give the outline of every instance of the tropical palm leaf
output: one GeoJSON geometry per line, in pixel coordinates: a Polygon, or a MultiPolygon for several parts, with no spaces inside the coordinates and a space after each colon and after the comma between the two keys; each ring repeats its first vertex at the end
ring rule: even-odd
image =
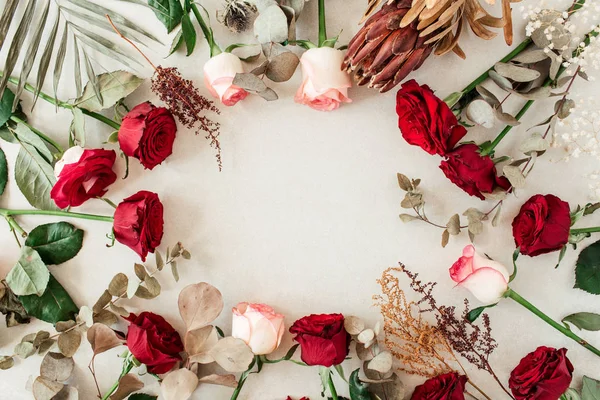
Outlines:
{"type": "MultiPolygon", "coordinates": [[[[95,85],[96,79],[91,51],[95,51],[113,59],[123,65],[129,67],[134,64],[142,65],[123,49],[117,35],[111,35],[113,29],[106,19],[106,15],[110,16],[113,22],[126,37],[142,45],[163,44],[158,38],[132,21],[109,9],[89,0],[7,0],[0,16],[0,49],[8,42],[10,47],[5,58],[0,83],[0,93],[4,92],[10,76],[17,67],[17,62],[21,59],[19,80],[17,87],[14,108],[18,105],[19,98],[32,70],[36,67],[34,106],[48,73],[53,74],[53,88],[55,96],[62,75],[69,42],[73,43],[73,52],[76,96],[81,94],[83,85],[81,71],[83,66],[91,84],[95,85]],[[25,7],[22,18],[15,18],[20,3],[25,7]],[[105,31],[107,35],[92,32],[90,26],[105,31]],[[9,35],[11,24],[17,24],[16,30],[9,35]],[[52,72],[49,64],[54,55],[55,59],[52,72]],[[27,38],[29,43],[24,46],[27,38]]],[[[136,4],[144,5],[142,1],[130,1],[136,4]]],[[[94,90],[100,96],[100,90],[94,90]]]]}

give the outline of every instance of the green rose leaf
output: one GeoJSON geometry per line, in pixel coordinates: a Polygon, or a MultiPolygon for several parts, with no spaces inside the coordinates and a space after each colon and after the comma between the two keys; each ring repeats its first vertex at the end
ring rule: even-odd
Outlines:
{"type": "Polygon", "coordinates": [[[572,314],[566,317],[561,321],[564,323],[569,323],[575,326],[580,329],[590,331],[600,331],[600,314],[585,312],[578,313],[572,314]]]}
{"type": "Polygon", "coordinates": [[[584,376],[583,379],[583,386],[582,390],[581,395],[582,400],[600,400],[600,381],[584,376]]]}
{"type": "Polygon", "coordinates": [[[57,280],[51,275],[45,292],[39,297],[34,295],[24,296],[20,296],[20,300],[28,314],[41,320],[47,322],[54,324],[61,321],[74,320],[75,316],[78,312],[78,308],[73,301],[67,292],[57,280]]]}
{"type": "Polygon", "coordinates": [[[41,225],[33,229],[26,240],[24,244],[36,250],[46,265],[55,265],[63,263],[71,259],[76,256],[82,247],[84,231],[66,222],[53,223],[41,225]]]}
{"type": "Polygon", "coordinates": [[[359,369],[357,369],[350,374],[349,385],[350,396],[351,400],[371,400],[371,396],[368,390],[368,385],[360,381],[359,376],[359,369]]]}
{"type": "Polygon", "coordinates": [[[94,84],[90,82],[86,85],[81,96],[72,102],[74,106],[96,112],[112,107],[121,99],[128,96],[140,86],[143,80],[130,72],[119,70],[101,74],[96,77],[97,83],[96,87],[101,95],[101,99],[99,99],[94,88],[94,84]]]}
{"type": "Polygon", "coordinates": [[[1,196],[4,192],[8,179],[8,169],[7,162],[5,154],[1,148],[0,149],[0,194],[1,196]]]}
{"type": "Polygon", "coordinates": [[[154,9],[154,13],[159,20],[166,27],[168,32],[170,32],[177,26],[181,23],[182,18],[184,14],[184,11],[179,0],[148,0],[148,5],[154,9]]]}
{"type": "Polygon", "coordinates": [[[576,276],[576,282],[574,287],[596,295],[600,294],[600,241],[597,241],[583,250],[580,254],[576,264],[575,274],[576,276]]]}
{"type": "Polygon", "coordinates": [[[14,100],[15,95],[10,89],[6,88],[4,92],[0,101],[0,126],[2,126],[9,120],[12,115],[12,108],[14,100]]]}
{"type": "Polygon", "coordinates": [[[155,400],[159,397],[157,396],[151,395],[143,393],[137,393],[132,395],[127,399],[130,400],[155,400]]]}
{"type": "Polygon", "coordinates": [[[7,283],[11,289],[15,294],[20,296],[27,295],[34,295],[41,296],[44,292],[48,284],[50,275],[46,266],[37,252],[33,249],[29,247],[23,247],[20,258],[17,263],[8,274],[6,278],[7,283]]]}

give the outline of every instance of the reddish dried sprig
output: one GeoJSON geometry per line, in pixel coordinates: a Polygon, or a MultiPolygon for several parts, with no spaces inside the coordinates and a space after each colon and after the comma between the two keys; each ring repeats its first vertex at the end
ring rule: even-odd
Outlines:
{"type": "Polygon", "coordinates": [[[219,140],[219,124],[202,114],[206,111],[210,111],[220,114],[219,110],[213,103],[200,93],[191,80],[184,79],[176,68],[172,67],[164,68],[158,65],[152,78],[152,89],[166,105],[170,112],[185,126],[190,129],[196,128],[196,135],[204,130],[206,139],[210,140],[210,146],[217,151],[216,157],[220,171],[222,168],[221,148],[219,140]]]}

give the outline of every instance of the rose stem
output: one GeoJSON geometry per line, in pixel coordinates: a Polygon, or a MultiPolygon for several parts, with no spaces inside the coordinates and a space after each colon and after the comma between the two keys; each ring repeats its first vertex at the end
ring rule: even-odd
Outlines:
{"type": "MultiPolygon", "coordinates": [[[[328,373],[328,387],[333,400],[339,400],[339,399],[333,380],[333,375],[330,370],[328,373]]],[[[322,1],[324,0],[319,0],[322,1]]]]}
{"type": "Polygon", "coordinates": [[[600,350],[596,348],[564,326],[556,322],[532,304],[518,294],[513,290],[509,288],[504,297],[510,298],[518,303],[530,311],[551,326],[593,353],[598,356],[600,356],[600,350]]]}
{"type": "Polygon", "coordinates": [[[247,370],[243,372],[239,379],[238,384],[231,396],[230,400],[236,400],[238,397],[247,378],[250,373],[250,371],[255,367],[253,366],[261,361],[259,356],[256,356],[250,364],[247,370]]]}
{"type": "MultiPolygon", "coordinates": [[[[491,144],[482,147],[481,154],[484,155],[488,155],[492,153],[494,149],[509,132],[514,127],[509,125],[504,128],[491,144]]],[[[598,32],[592,29],[586,36],[583,42],[585,44],[583,47],[579,46],[577,48],[573,53],[573,57],[578,56],[581,49],[587,47],[590,43],[590,38],[598,36],[598,32]]],[[[535,100],[528,100],[520,111],[516,114],[515,119],[518,120],[524,115],[533,104],[535,100]]],[[[566,69],[567,67],[561,66],[554,80],[548,77],[542,86],[546,87],[559,78],[566,69]]],[[[553,114],[555,115],[561,110],[560,109],[553,114]]],[[[561,100],[561,106],[564,100],[561,100]]],[[[569,89],[573,82],[572,80],[569,89]]],[[[577,72],[580,71],[578,67],[577,72]]],[[[577,74],[573,75],[577,77],[577,74]]]]}
{"type": "Polygon", "coordinates": [[[70,218],[76,218],[90,220],[109,222],[113,222],[114,218],[110,216],[102,216],[90,214],[78,213],[67,211],[41,210],[18,210],[6,209],[0,208],[0,214],[6,218],[17,215],[37,215],[58,216],[70,218]]]}
{"type": "Polygon", "coordinates": [[[319,26],[319,30],[318,47],[322,47],[327,40],[326,24],[325,5],[325,0],[318,0],[318,12],[319,26]]]}
{"type": "MultiPolygon", "coordinates": [[[[87,110],[57,99],[45,93],[40,91],[38,94],[40,98],[58,107],[66,109],[73,109],[78,108],[85,114],[91,117],[108,125],[113,128],[118,130],[120,128],[120,124],[101,114],[87,110]]],[[[35,94],[36,90],[33,86],[29,84],[25,84],[24,88],[28,91],[35,94]]],[[[18,84],[18,79],[13,77],[9,77],[8,81],[14,84],[18,84]]],[[[4,73],[0,72],[0,77],[2,77],[4,73]]]]}
{"type": "Polygon", "coordinates": [[[51,145],[62,154],[64,151],[60,145],[55,141],[46,135],[23,120],[14,115],[11,115],[10,119],[15,122],[23,125],[30,129],[30,130],[43,140],[51,145]]]}
{"type": "Polygon", "coordinates": [[[600,232],[600,227],[587,227],[589,228],[585,228],[571,229],[570,232],[572,234],[578,234],[591,233],[600,232]]]}
{"type": "Polygon", "coordinates": [[[106,393],[102,398],[101,400],[106,400],[115,392],[119,385],[121,379],[130,372],[134,365],[130,358],[127,358],[124,362],[123,369],[119,377],[115,383],[113,385],[106,393]]]}
{"type": "Polygon", "coordinates": [[[198,7],[196,3],[192,3],[191,8],[195,16],[198,21],[202,31],[209,46],[210,50],[210,56],[211,58],[222,53],[221,49],[216,42],[214,38],[214,33],[211,26],[204,20],[198,7]]]}

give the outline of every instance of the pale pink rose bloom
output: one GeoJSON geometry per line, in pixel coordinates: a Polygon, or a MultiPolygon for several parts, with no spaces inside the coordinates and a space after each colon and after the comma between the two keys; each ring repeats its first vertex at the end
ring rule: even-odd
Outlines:
{"type": "Polygon", "coordinates": [[[342,102],[350,103],[352,101],[348,97],[348,89],[353,85],[350,77],[346,72],[341,70],[341,66],[345,55],[342,51],[327,47],[309,49],[303,54],[300,60],[303,76],[303,81],[295,96],[295,102],[307,105],[317,110],[324,111],[331,111],[337,109],[342,102]]]}
{"type": "Polygon", "coordinates": [[[232,335],[234,338],[238,338],[246,342],[255,355],[259,355],[270,354],[278,348],[281,342],[284,331],[284,316],[276,313],[272,307],[262,304],[255,304],[242,302],[233,308],[232,335]]]}
{"type": "Polygon", "coordinates": [[[487,305],[496,303],[501,299],[508,288],[509,274],[506,268],[501,264],[495,261],[483,257],[476,253],[474,246],[468,245],[463,250],[463,255],[449,270],[451,278],[460,286],[469,290],[478,300],[487,305]]]}
{"type": "Polygon", "coordinates": [[[220,100],[223,105],[228,106],[232,106],[247,97],[248,92],[232,83],[237,73],[243,73],[244,71],[241,60],[233,54],[224,52],[210,59],[204,66],[204,81],[206,86],[212,95],[220,100]]]}
{"type": "MultiPolygon", "coordinates": [[[[83,154],[85,149],[79,146],[73,146],[66,150],[63,154],[62,158],[55,163],[54,170],[55,177],[58,179],[64,167],[69,164],[77,163],[81,158],[83,154]]],[[[85,190],[88,191],[92,188],[98,179],[98,177],[93,177],[85,181],[82,184],[85,190]]]]}

